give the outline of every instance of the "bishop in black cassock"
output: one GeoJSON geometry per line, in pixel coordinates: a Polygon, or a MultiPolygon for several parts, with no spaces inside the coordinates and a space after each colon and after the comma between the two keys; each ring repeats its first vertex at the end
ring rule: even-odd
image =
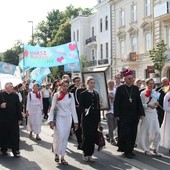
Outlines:
{"type": "Polygon", "coordinates": [[[5,156],[7,153],[7,149],[10,148],[11,148],[14,156],[18,156],[19,154],[19,123],[22,119],[22,117],[20,105],[19,98],[17,94],[13,93],[13,87],[12,83],[7,83],[5,86],[5,91],[0,93],[0,145],[1,151],[5,156]],[[4,106],[4,103],[6,103],[6,106],[4,106]]]}
{"type": "Polygon", "coordinates": [[[117,119],[118,121],[118,147],[119,147],[118,151],[124,152],[126,157],[129,158],[134,158],[135,154],[132,152],[134,148],[136,138],[138,122],[140,118],[140,117],[144,116],[144,110],[142,104],[138,87],[134,86],[133,83],[134,82],[133,78],[133,74],[132,70],[128,69],[123,72],[123,74],[125,78],[125,84],[122,85],[117,88],[114,103],[114,115],[117,119]]]}

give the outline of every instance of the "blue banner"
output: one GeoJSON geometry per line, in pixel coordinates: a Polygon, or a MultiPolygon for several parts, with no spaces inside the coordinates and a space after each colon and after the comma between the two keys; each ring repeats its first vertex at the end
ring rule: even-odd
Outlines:
{"type": "Polygon", "coordinates": [[[81,68],[80,70],[80,63],[78,62],[76,63],[72,63],[65,65],[64,66],[64,71],[67,72],[80,72],[81,68]]]}
{"type": "Polygon", "coordinates": [[[16,70],[16,65],[11,64],[3,62],[0,62],[0,73],[7,74],[9,74],[14,75],[14,74],[16,70]]]}
{"type": "Polygon", "coordinates": [[[32,71],[30,75],[30,80],[33,81],[33,80],[40,81],[44,79],[47,75],[51,73],[50,69],[48,68],[43,68],[45,67],[41,68],[37,68],[32,71]]]}
{"type": "Polygon", "coordinates": [[[79,57],[77,47],[75,42],[72,42],[58,46],[52,47],[42,47],[38,46],[24,45],[24,61],[20,60],[22,61],[19,63],[20,68],[23,69],[34,67],[49,67],[65,65],[70,63],[74,63],[79,62],[79,57]]]}

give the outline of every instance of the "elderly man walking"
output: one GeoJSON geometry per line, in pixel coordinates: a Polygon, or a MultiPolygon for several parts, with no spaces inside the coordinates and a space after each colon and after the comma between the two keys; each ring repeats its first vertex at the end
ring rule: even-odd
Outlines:
{"type": "Polygon", "coordinates": [[[19,148],[19,124],[21,123],[22,117],[20,105],[19,98],[17,94],[13,93],[13,84],[9,82],[5,84],[5,91],[1,92],[0,95],[0,145],[1,151],[3,155],[7,155],[7,152],[8,148],[12,149],[12,150],[14,157],[18,157],[20,155],[19,148]]]}

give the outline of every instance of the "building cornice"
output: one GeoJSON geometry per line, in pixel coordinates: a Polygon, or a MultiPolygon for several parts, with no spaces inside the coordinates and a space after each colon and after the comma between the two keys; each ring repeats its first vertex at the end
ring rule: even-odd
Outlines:
{"type": "Polygon", "coordinates": [[[97,4],[94,8],[97,9],[109,3],[109,5],[112,0],[103,0],[103,1],[97,4]]]}

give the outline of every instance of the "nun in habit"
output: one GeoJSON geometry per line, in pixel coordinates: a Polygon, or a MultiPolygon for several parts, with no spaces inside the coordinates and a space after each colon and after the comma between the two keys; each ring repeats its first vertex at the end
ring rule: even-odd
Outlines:
{"type": "Polygon", "coordinates": [[[68,164],[64,158],[66,150],[72,122],[72,117],[74,121],[75,130],[76,129],[78,128],[78,120],[75,105],[74,95],[68,92],[69,85],[69,81],[65,79],[63,79],[61,83],[61,87],[59,91],[55,93],[52,101],[52,105],[49,114],[48,122],[49,122],[51,128],[54,129],[53,140],[53,148],[55,156],[55,161],[58,162],[60,161],[60,155],[61,157],[61,164],[65,165],[69,165],[68,164]]]}
{"type": "Polygon", "coordinates": [[[27,104],[26,111],[26,115],[28,118],[28,130],[30,131],[29,138],[32,138],[32,133],[36,134],[36,140],[41,140],[40,136],[39,138],[40,131],[41,133],[42,117],[43,107],[42,96],[40,92],[39,91],[39,85],[36,83],[34,83],[32,92],[29,93],[27,97],[27,104]]]}

